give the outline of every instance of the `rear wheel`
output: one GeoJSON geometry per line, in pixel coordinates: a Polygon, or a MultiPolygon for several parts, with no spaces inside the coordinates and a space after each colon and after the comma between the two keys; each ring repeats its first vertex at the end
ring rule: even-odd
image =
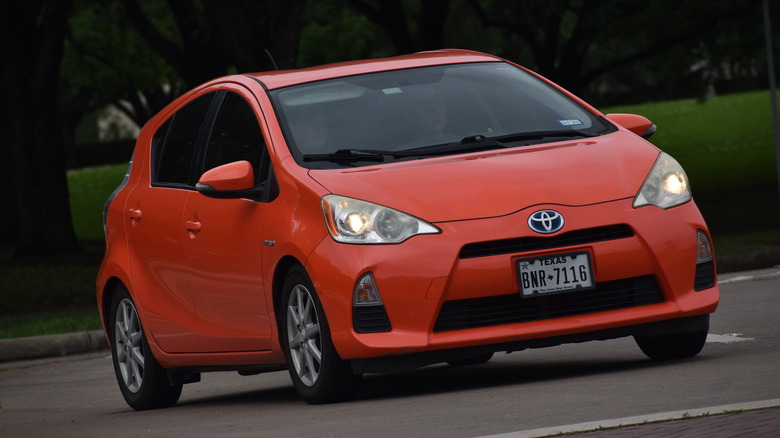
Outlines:
{"type": "Polygon", "coordinates": [[[341,359],[332,344],[329,327],[321,304],[306,272],[299,266],[289,272],[284,282],[281,313],[280,341],[284,349],[292,381],[298,393],[310,404],[319,404],[346,400],[353,396],[360,377],[354,375],[348,362],[341,359]]]}
{"type": "Polygon", "coordinates": [[[182,389],[182,385],[170,385],[165,371],[154,358],[141,325],[137,310],[133,301],[126,289],[120,286],[113,298],[111,308],[109,332],[111,339],[113,364],[120,389],[128,405],[136,410],[143,410],[167,407],[174,405],[179,399],[182,389]]]}
{"type": "Polygon", "coordinates": [[[642,351],[650,358],[654,360],[668,360],[681,359],[696,356],[702,349],[706,341],[708,330],[688,333],[681,333],[654,335],[635,336],[635,340],[642,351]]]}

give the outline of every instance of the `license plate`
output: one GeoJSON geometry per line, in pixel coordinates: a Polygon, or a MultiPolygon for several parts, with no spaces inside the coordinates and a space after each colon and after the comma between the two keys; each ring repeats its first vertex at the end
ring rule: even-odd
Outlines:
{"type": "Polygon", "coordinates": [[[517,268],[521,294],[525,296],[543,295],[589,289],[594,287],[592,268],[589,252],[577,252],[529,258],[517,259],[517,268]]]}

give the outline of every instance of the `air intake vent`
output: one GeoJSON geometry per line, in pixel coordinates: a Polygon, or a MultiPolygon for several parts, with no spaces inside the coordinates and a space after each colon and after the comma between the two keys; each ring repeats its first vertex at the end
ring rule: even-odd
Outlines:
{"type": "Polygon", "coordinates": [[[664,302],[664,296],[654,276],[652,275],[600,283],[594,289],[546,296],[523,297],[519,294],[505,295],[473,299],[450,301],[444,303],[434,328],[435,332],[447,331],[534,321],[641,306],[664,302]]]}
{"type": "Polygon", "coordinates": [[[467,244],[462,249],[459,255],[461,259],[480,257],[555,248],[593,243],[631,237],[635,235],[633,231],[626,223],[608,226],[571,231],[549,237],[525,237],[467,244]]]}
{"type": "Polygon", "coordinates": [[[696,265],[694,288],[697,291],[703,290],[711,288],[715,285],[716,277],[714,263],[711,259],[710,261],[700,263],[696,265]]]}
{"type": "Polygon", "coordinates": [[[378,333],[391,331],[391,325],[384,306],[379,305],[375,306],[353,306],[353,328],[358,333],[378,333]]]}

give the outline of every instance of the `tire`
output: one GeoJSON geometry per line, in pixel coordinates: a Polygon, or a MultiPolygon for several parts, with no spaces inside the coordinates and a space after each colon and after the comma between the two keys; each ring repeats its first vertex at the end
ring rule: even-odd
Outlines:
{"type": "Polygon", "coordinates": [[[350,364],[340,358],[332,343],[328,324],[322,307],[311,281],[303,268],[296,266],[288,273],[284,282],[281,300],[280,317],[280,342],[284,350],[291,378],[297,392],[308,404],[322,404],[347,400],[353,397],[360,377],[353,374],[350,364]]]}
{"type": "Polygon", "coordinates": [[[708,330],[695,332],[654,335],[635,336],[635,340],[643,353],[653,360],[671,360],[687,358],[695,356],[701,351],[706,341],[708,330]]]}
{"type": "Polygon", "coordinates": [[[108,331],[111,342],[112,357],[117,380],[123,396],[129,406],[136,410],[144,410],[169,407],[175,404],[179,399],[182,389],[182,385],[170,385],[165,369],[161,367],[152,354],[145,334],[141,325],[136,307],[128,292],[124,287],[120,286],[113,297],[111,306],[110,323],[108,331]]]}
{"type": "Polygon", "coordinates": [[[483,353],[477,356],[469,358],[450,361],[446,362],[451,366],[456,367],[463,366],[476,365],[486,363],[493,357],[494,353],[490,352],[491,353],[483,353]]]}

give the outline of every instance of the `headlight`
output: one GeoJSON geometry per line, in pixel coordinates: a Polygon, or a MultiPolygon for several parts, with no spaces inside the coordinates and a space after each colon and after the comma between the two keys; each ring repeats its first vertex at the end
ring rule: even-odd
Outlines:
{"type": "Polygon", "coordinates": [[[689,187],[688,179],[684,171],[678,162],[666,153],[661,152],[652,169],[647,177],[634,201],[633,206],[635,208],[647,205],[652,205],[664,209],[672,207],[688,202],[691,198],[691,193],[689,187]]]}
{"type": "Polygon", "coordinates": [[[327,195],[322,198],[322,207],[327,227],[331,235],[336,241],[346,243],[375,244],[399,243],[417,234],[435,234],[441,232],[438,228],[426,222],[396,210],[372,203],[350,198],[334,195],[327,195]]]}

